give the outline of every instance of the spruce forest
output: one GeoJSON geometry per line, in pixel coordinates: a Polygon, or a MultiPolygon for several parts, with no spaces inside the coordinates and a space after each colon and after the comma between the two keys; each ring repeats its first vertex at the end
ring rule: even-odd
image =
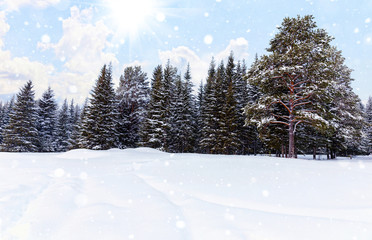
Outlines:
{"type": "Polygon", "coordinates": [[[89,97],[83,106],[65,100],[62,106],[58,106],[52,88],[45,91],[40,99],[35,99],[34,86],[32,81],[28,81],[11,101],[0,104],[0,151],[17,152],[58,152],[81,148],[100,150],[116,148],[150,147],[173,153],[238,154],[272,154],[285,157],[295,157],[299,154],[325,155],[329,158],[371,153],[372,141],[372,97],[365,107],[351,87],[351,69],[346,66],[341,51],[332,45],[333,38],[324,30],[317,27],[313,17],[309,15],[303,17],[285,18],[267,49],[267,55],[257,56],[251,66],[247,66],[243,59],[235,60],[232,52],[226,62],[217,62],[212,58],[205,81],[194,91],[191,67],[182,73],[169,62],[164,66],[158,65],[149,77],[140,66],[126,67],[120,78],[119,86],[114,87],[111,64],[103,66],[89,97]]]}

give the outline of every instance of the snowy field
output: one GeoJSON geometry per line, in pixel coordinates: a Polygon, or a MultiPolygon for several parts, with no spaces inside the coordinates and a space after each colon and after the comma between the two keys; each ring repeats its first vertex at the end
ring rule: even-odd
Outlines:
{"type": "Polygon", "coordinates": [[[150,149],[137,149],[98,151],[76,150],[65,153],[39,154],[0,153],[0,239],[71,240],[94,240],[128,239],[161,240],[195,239],[206,240],[233,239],[260,239],[304,240],[335,239],[339,240],[372,239],[372,158],[361,157],[350,160],[326,161],[316,161],[301,159],[283,159],[271,157],[235,156],[219,156],[191,154],[169,154],[150,149]]]}

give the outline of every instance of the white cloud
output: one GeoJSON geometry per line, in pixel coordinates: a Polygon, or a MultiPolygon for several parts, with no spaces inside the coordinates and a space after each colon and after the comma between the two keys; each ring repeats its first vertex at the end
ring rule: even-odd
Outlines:
{"type": "Polygon", "coordinates": [[[159,51],[159,58],[163,66],[170,60],[171,64],[175,66],[180,69],[184,73],[186,70],[187,64],[190,63],[191,72],[193,81],[195,86],[199,86],[201,80],[204,80],[208,69],[210,60],[205,59],[201,59],[194,51],[185,46],[181,46],[168,51],[159,51]]]}
{"type": "Polygon", "coordinates": [[[68,71],[75,73],[80,73],[82,74],[100,69],[103,65],[112,62],[113,65],[117,65],[118,61],[114,54],[109,52],[104,52],[108,44],[107,38],[113,33],[104,25],[103,21],[99,21],[94,24],[91,23],[93,15],[93,11],[91,8],[80,11],[78,7],[75,6],[71,8],[71,16],[67,19],[63,20],[63,35],[57,44],[39,43],[38,46],[44,50],[51,48],[55,50],[57,57],[66,61],[64,65],[68,71]]]}
{"type": "Polygon", "coordinates": [[[70,100],[74,98],[74,102],[79,104],[83,104],[85,100],[89,95],[99,74],[100,69],[97,69],[96,72],[89,72],[84,74],[68,72],[61,72],[51,77],[52,81],[50,83],[51,88],[53,89],[56,94],[56,96],[60,102],[66,98],[70,100]]]}
{"type": "MultiPolygon", "coordinates": [[[[191,71],[194,83],[197,88],[201,80],[205,81],[208,71],[209,66],[212,56],[208,55],[208,56],[199,57],[196,52],[185,46],[180,46],[168,51],[159,51],[159,58],[162,64],[165,65],[169,59],[172,65],[176,66],[178,68],[184,73],[188,62],[190,63],[191,71]]],[[[227,47],[219,53],[215,55],[217,65],[221,60],[226,60],[233,50],[235,60],[241,60],[246,58],[249,56],[248,49],[248,41],[244,38],[239,38],[235,39],[232,39],[227,47]]]]}
{"type": "Polygon", "coordinates": [[[6,21],[6,16],[5,12],[0,12],[0,94],[13,94],[18,92],[19,88],[25,84],[29,80],[33,81],[34,85],[37,85],[40,90],[36,91],[37,95],[41,95],[40,89],[46,89],[48,85],[49,74],[50,74],[54,71],[54,67],[51,65],[45,65],[39,62],[30,60],[26,57],[12,57],[11,52],[7,50],[4,50],[4,44],[3,39],[5,35],[6,35],[10,28],[6,21]]]}
{"type": "Polygon", "coordinates": [[[4,0],[0,2],[0,6],[4,9],[9,12],[13,11],[17,11],[20,8],[24,6],[32,6],[38,8],[45,8],[49,6],[58,4],[62,1],[67,1],[65,0],[4,0]]]}
{"type": "Polygon", "coordinates": [[[108,38],[112,33],[105,25],[102,20],[92,24],[93,14],[93,8],[80,10],[76,5],[70,9],[70,17],[66,19],[62,20],[63,35],[57,43],[39,42],[38,47],[43,50],[53,49],[56,55],[64,64],[64,70],[53,77],[52,89],[56,92],[56,96],[63,96],[74,100],[78,103],[83,103],[86,97],[88,97],[102,66],[111,62],[114,68],[114,80],[119,73],[115,67],[119,64],[115,54],[105,51],[109,43],[108,38]]]}
{"type": "Polygon", "coordinates": [[[228,46],[222,51],[216,55],[216,60],[218,61],[227,59],[231,52],[232,51],[233,51],[235,60],[239,60],[246,59],[249,55],[248,50],[249,46],[248,42],[245,38],[241,37],[239,38],[230,40],[230,42],[228,46]]]}
{"type": "MultiPolygon", "coordinates": [[[[93,18],[93,9],[87,9],[81,10],[76,7],[72,7],[70,17],[62,21],[63,31],[63,35],[57,43],[50,43],[50,36],[42,36],[38,45],[39,49],[44,50],[51,49],[55,51],[56,56],[64,62],[64,68],[61,72],[57,72],[54,66],[30,60],[26,57],[13,57],[10,51],[4,49],[3,39],[9,30],[9,26],[6,21],[6,12],[0,12],[0,94],[14,94],[18,92],[20,87],[24,85],[26,81],[32,80],[35,86],[36,93],[36,97],[40,97],[42,92],[46,90],[48,86],[52,87],[58,99],[62,100],[66,98],[70,99],[74,98],[76,103],[83,103],[86,97],[88,97],[101,68],[104,64],[112,62],[114,66],[118,64],[118,61],[113,53],[105,52],[106,47],[108,43],[107,39],[111,33],[107,27],[100,21],[93,24],[91,22],[93,18]]],[[[47,2],[51,3],[54,1],[35,1],[34,3],[41,7],[43,2],[47,2]]],[[[17,1],[13,4],[19,3],[21,5],[26,2],[17,1]]]]}
{"type": "Polygon", "coordinates": [[[5,12],[0,12],[0,47],[1,49],[4,45],[3,40],[2,42],[2,38],[6,35],[6,33],[9,31],[10,27],[8,23],[6,21],[6,16],[5,12]]]}
{"type": "Polygon", "coordinates": [[[134,62],[124,64],[122,69],[119,70],[121,71],[126,68],[132,66],[132,67],[137,66],[141,66],[141,68],[145,68],[148,67],[149,63],[145,61],[143,62],[137,60],[133,61],[134,62]]]}
{"type": "Polygon", "coordinates": [[[35,61],[31,61],[26,57],[15,57],[14,59],[9,51],[0,51],[0,80],[0,94],[10,94],[18,92],[19,88],[24,85],[26,81],[31,80],[33,81],[34,85],[38,85],[36,90],[37,96],[40,96],[42,89],[46,89],[49,84],[49,75],[54,71],[54,67],[50,65],[45,65],[39,62],[35,61]]]}

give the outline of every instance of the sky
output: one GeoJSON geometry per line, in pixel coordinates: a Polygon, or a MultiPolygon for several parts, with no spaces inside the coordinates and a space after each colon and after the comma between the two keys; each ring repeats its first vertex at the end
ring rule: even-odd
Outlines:
{"type": "Polygon", "coordinates": [[[354,90],[365,104],[372,91],[372,0],[295,0],[289,1],[247,0],[110,0],[0,0],[0,101],[7,101],[29,80],[33,81],[37,99],[50,86],[59,102],[66,98],[82,104],[88,96],[103,65],[111,62],[114,73],[114,82],[117,87],[119,77],[126,66],[141,65],[150,80],[154,68],[160,64],[166,64],[168,60],[183,73],[189,62],[194,83],[197,87],[206,78],[208,66],[213,56],[217,61],[225,60],[232,50],[236,60],[245,60],[249,67],[256,54],[260,55],[267,54],[266,49],[285,17],[303,16],[309,14],[313,15],[319,28],[325,29],[334,39],[332,44],[342,51],[347,66],[354,70],[352,74],[354,90]]]}

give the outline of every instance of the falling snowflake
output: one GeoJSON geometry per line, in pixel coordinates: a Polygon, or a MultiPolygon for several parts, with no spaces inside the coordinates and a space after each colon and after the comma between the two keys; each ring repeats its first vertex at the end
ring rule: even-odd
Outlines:
{"type": "Polygon", "coordinates": [[[213,41],[213,37],[212,36],[208,34],[208,36],[207,34],[204,38],[204,43],[208,45],[210,45],[213,41]]]}
{"type": "Polygon", "coordinates": [[[43,43],[50,43],[51,39],[49,35],[45,34],[41,37],[42,44],[43,43]]]}

